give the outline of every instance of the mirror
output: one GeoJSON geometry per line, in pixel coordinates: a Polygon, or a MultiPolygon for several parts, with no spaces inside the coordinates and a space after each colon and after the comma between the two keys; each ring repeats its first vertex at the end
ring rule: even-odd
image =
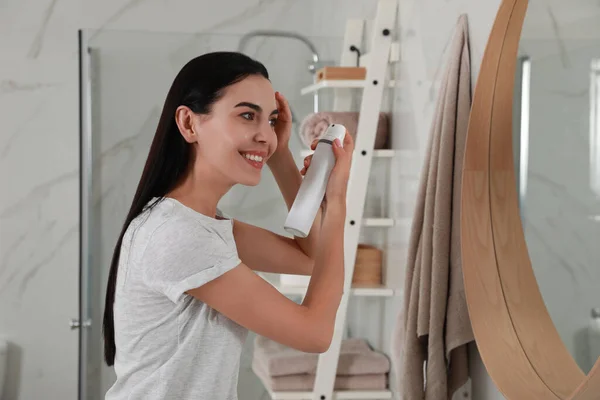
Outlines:
{"type": "MultiPolygon", "coordinates": [[[[500,5],[484,53],[474,93],[465,152],[461,198],[461,237],[465,291],[475,339],[484,364],[495,384],[508,399],[553,399],[590,400],[597,399],[600,392],[600,360],[586,373],[577,363],[551,316],[545,298],[565,293],[564,282],[556,283],[560,290],[547,291],[544,298],[540,289],[544,282],[535,278],[544,274],[543,266],[534,273],[524,226],[529,224],[526,192],[519,198],[524,182],[517,180],[517,176],[530,176],[527,169],[532,162],[514,164],[524,158],[513,156],[514,126],[515,86],[522,34],[526,15],[528,11],[528,0],[503,0],[500,5]]],[[[531,154],[533,133],[540,135],[538,142],[545,144],[546,149],[551,148],[552,137],[543,135],[566,124],[573,112],[563,108],[561,114],[553,113],[550,105],[543,105],[552,96],[541,94],[543,114],[537,117],[542,123],[539,128],[543,132],[533,132],[531,120],[537,113],[532,106],[534,85],[519,96],[529,100],[529,112],[518,116],[518,120],[529,120],[528,129],[521,130],[517,138],[528,138],[527,145],[519,148],[519,154],[531,154]]],[[[533,16],[536,9],[550,10],[553,28],[563,57],[565,47],[549,3],[539,4],[530,9],[533,16]]],[[[540,149],[541,158],[554,167],[561,158],[540,149]]],[[[585,155],[572,155],[568,168],[573,168],[585,155]]],[[[564,14],[573,17],[574,4],[570,2],[564,14]]],[[[544,167],[545,175],[555,179],[551,167],[544,167]]],[[[563,151],[569,148],[563,142],[553,146],[563,151]]],[[[538,213],[545,212],[545,206],[533,205],[538,213]]],[[[566,192],[575,198],[582,193],[566,192]]],[[[562,214],[554,210],[553,216],[562,214]]],[[[566,238],[560,244],[566,246],[566,238]]]]}
{"type": "Polygon", "coordinates": [[[527,248],[535,276],[549,315],[568,351],[584,373],[588,373],[600,354],[593,344],[593,334],[600,336],[600,330],[591,330],[593,309],[600,306],[600,144],[600,14],[597,2],[581,1],[530,1],[525,17],[518,49],[513,106],[513,147],[520,212],[527,248]]]}

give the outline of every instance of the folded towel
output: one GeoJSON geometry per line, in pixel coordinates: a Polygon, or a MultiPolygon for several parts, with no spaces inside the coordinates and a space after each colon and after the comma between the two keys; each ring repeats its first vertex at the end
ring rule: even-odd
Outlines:
{"type": "MultiPolygon", "coordinates": [[[[287,375],[274,377],[269,375],[266,367],[260,358],[254,358],[252,364],[252,370],[262,382],[264,386],[268,388],[272,391],[313,391],[315,380],[315,374],[305,374],[287,375]]],[[[387,389],[387,374],[366,374],[364,375],[337,375],[334,384],[334,390],[383,390],[387,389]]]]}
{"type": "MultiPolygon", "coordinates": [[[[301,141],[309,148],[313,140],[321,137],[324,133],[329,125],[333,123],[338,123],[344,125],[347,129],[351,136],[355,139],[358,126],[359,116],[359,112],[320,112],[309,114],[302,122],[299,131],[301,141]]],[[[390,127],[388,115],[380,112],[379,117],[374,146],[375,149],[380,149],[389,148],[388,140],[390,127]]]]}
{"type": "MultiPolygon", "coordinates": [[[[318,354],[301,352],[278,343],[262,336],[257,335],[255,339],[253,357],[265,366],[266,374],[271,377],[302,374],[316,374],[318,359],[318,354]]],[[[342,340],[337,372],[338,375],[361,375],[384,374],[390,371],[390,362],[386,355],[372,350],[364,339],[356,338],[342,340]]]]}

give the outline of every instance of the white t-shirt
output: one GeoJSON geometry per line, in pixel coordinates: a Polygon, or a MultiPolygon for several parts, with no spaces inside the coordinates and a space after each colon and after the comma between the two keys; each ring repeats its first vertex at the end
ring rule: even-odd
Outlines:
{"type": "Polygon", "coordinates": [[[105,396],[107,400],[156,400],[160,399],[195,400],[236,400],[240,358],[247,330],[202,302],[185,293],[214,279],[240,264],[233,235],[233,221],[229,219],[218,219],[203,215],[170,198],[165,198],[132,221],[124,236],[120,257],[114,308],[116,348],[115,369],[117,380],[105,396]]]}

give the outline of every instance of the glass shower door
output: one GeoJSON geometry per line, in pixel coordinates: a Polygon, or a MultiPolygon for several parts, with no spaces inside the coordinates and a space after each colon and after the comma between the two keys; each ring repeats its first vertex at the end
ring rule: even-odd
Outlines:
{"type": "MultiPolygon", "coordinates": [[[[296,133],[303,117],[314,111],[314,97],[300,95],[301,88],[310,85],[314,79],[308,67],[313,63],[312,51],[302,41],[284,37],[259,36],[245,37],[234,35],[157,33],[103,30],[84,32],[82,36],[82,205],[81,321],[91,321],[91,325],[81,330],[81,399],[103,399],[106,391],[114,381],[114,371],[103,362],[102,320],[108,268],[118,236],[138,183],[163,105],[166,94],[176,74],[188,60],[207,52],[221,50],[238,50],[241,42],[245,53],[263,62],[269,71],[273,86],[288,98],[296,120],[290,146],[300,167],[302,160],[300,151],[303,147],[296,133]]],[[[219,206],[234,217],[280,233],[287,209],[270,171],[266,168],[259,187],[235,187],[222,201],[219,206]]],[[[240,375],[240,400],[258,400],[266,393],[250,369],[252,336],[250,335],[242,360],[240,375]]],[[[341,50],[341,38],[309,38],[319,52],[321,60],[337,59],[341,50]]]]}

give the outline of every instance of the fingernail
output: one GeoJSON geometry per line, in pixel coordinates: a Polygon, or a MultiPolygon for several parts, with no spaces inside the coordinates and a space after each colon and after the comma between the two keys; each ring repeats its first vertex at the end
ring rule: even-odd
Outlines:
{"type": "Polygon", "coordinates": [[[334,143],[336,147],[340,147],[340,140],[336,138],[334,141],[334,143]]]}

